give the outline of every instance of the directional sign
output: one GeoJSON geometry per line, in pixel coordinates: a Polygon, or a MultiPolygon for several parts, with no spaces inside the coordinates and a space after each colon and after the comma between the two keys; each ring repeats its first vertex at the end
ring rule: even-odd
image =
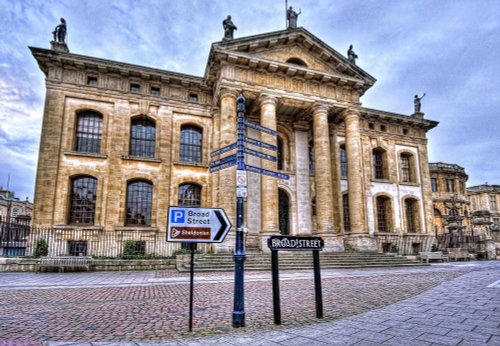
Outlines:
{"type": "Polygon", "coordinates": [[[223,241],[232,226],[223,209],[217,208],[197,208],[169,207],[167,231],[167,241],[172,242],[184,242],[219,243],[223,241]]]}
{"type": "Polygon", "coordinates": [[[245,137],[245,142],[254,145],[270,150],[275,151],[277,151],[277,147],[273,145],[251,138],[245,137]]]}
{"type": "Polygon", "coordinates": [[[212,161],[210,164],[210,168],[217,166],[221,164],[223,164],[233,160],[236,160],[237,156],[236,154],[233,154],[222,158],[218,160],[212,161]]]}
{"type": "Polygon", "coordinates": [[[267,170],[262,168],[256,167],[249,165],[245,165],[245,169],[250,172],[271,176],[277,178],[288,180],[291,179],[289,175],[278,172],[267,170]]]}
{"type": "Polygon", "coordinates": [[[244,152],[251,155],[256,156],[260,158],[266,159],[270,161],[276,162],[277,160],[277,158],[271,155],[256,151],[248,148],[244,148],[244,152]]]}
{"type": "Polygon", "coordinates": [[[248,127],[264,132],[273,136],[275,136],[277,135],[277,131],[270,129],[266,127],[261,126],[255,123],[245,120],[245,125],[248,127]]]}
{"type": "Polygon", "coordinates": [[[237,143],[233,143],[224,147],[212,152],[210,155],[212,157],[214,157],[222,154],[235,149],[237,148],[237,143]]]}
{"type": "Polygon", "coordinates": [[[223,169],[228,168],[237,164],[237,160],[235,158],[234,160],[217,165],[213,166],[212,165],[209,169],[211,173],[216,172],[223,169]]]}

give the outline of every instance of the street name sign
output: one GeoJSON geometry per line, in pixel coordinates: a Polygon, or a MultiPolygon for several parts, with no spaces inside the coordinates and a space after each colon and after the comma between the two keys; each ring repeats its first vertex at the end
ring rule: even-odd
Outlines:
{"type": "Polygon", "coordinates": [[[262,132],[266,133],[270,135],[275,136],[277,135],[277,131],[273,130],[263,126],[257,124],[249,121],[245,120],[244,125],[245,123],[245,126],[255,129],[262,132]]]}
{"type": "Polygon", "coordinates": [[[237,160],[235,158],[234,160],[224,163],[214,166],[209,167],[210,173],[216,172],[220,170],[228,168],[237,164],[237,160]]]}
{"type": "Polygon", "coordinates": [[[324,240],[320,237],[294,236],[274,235],[268,238],[268,246],[271,250],[304,251],[318,250],[322,250],[324,246],[324,240]]]}
{"type": "Polygon", "coordinates": [[[185,242],[208,243],[219,243],[223,241],[232,226],[228,218],[223,209],[219,208],[196,208],[174,207],[169,207],[168,215],[167,234],[167,241],[172,242],[185,242]]]}
{"type": "Polygon", "coordinates": [[[210,168],[226,163],[237,159],[237,154],[234,154],[227,156],[217,160],[211,162],[209,166],[210,166],[210,168]]]}
{"type": "Polygon", "coordinates": [[[237,148],[237,143],[233,143],[214,151],[209,155],[212,157],[214,157],[222,154],[235,149],[237,148]]]}
{"type": "Polygon", "coordinates": [[[245,164],[245,169],[250,172],[267,175],[270,176],[281,179],[287,180],[291,179],[289,175],[278,172],[272,171],[257,167],[245,164]]]}
{"type": "Polygon", "coordinates": [[[246,137],[245,137],[244,141],[249,144],[261,147],[269,150],[276,151],[277,151],[277,147],[274,145],[263,142],[252,138],[246,137]]]}
{"type": "Polygon", "coordinates": [[[257,151],[248,148],[244,148],[244,152],[251,155],[261,158],[266,159],[270,161],[276,162],[277,160],[277,158],[271,155],[267,154],[257,151]]]}

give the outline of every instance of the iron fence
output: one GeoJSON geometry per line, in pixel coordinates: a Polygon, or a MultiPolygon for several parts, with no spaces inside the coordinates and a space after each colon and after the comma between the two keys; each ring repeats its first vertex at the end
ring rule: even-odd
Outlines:
{"type": "Polygon", "coordinates": [[[445,251],[449,248],[459,248],[468,250],[472,252],[476,251],[481,238],[480,236],[475,236],[471,234],[464,233],[460,234],[447,233],[438,235],[437,240],[438,250],[445,251]]]}
{"type": "Polygon", "coordinates": [[[435,237],[431,235],[421,234],[377,234],[376,238],[379,252],[389,252],[396,253],[400,255],[417,255],[421,252],[431,251],[432,245],[434,243],[435,237]]]}

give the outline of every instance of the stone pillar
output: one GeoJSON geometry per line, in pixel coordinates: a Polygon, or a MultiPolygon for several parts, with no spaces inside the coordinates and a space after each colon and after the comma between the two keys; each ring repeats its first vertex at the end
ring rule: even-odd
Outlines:
{"type": "Polygon", "coordinates": [[[309,149],[308,132],[309,128],[307,124],[294,123],[295,135],[296,170],[297,211],[297,223],[298,235],[312,235],[312,230],[311,198],[310,195],[309,168],[309,149]]]}
{"type": "Polygon", "coordinates": [[[347,242],[349,246],[356,251],[365,252],[376,252],[377,248],[375,240],[368,235],[368,228],[365,223],[365,197],[363,180],[362,153],[359,119],[359,111],[352,109],[348,109],[345,113],[345,120],[346,149],[348,173],[349,214],[350,222],[350,233],[347,242]]]}
{"type": "MultiPolygon", "coordinates": [[[[213,128],[212,135],[212,152],[220,148],[221,139],[220,132],[220,108],[215,108],[211,111],[213,111],[213,125],[212,123],[213,128]]],[[[219,183],[219,179],[220,171],[211,173],[211,177],[212,189],[211,188],[212,196],[212,207],[219,207],[219,198],[220,194],[219,187],[220,189],[219,183]]]]}
{"type": "MultiPolygon", "coordinates": [[[[273,177],[261,175],[261,207],[262,213],[261,242],[261,249],[268,252],[267,242],[267,238],[270,234],[279,233],[278,200],[278,188],[277,179],[273,177]]],[[[276,113],[277,98],[266,95],[262,95],[259,100],[260,106],[260,125],[269,128],[273,130],[277,130],[276,113]]],[[[261,168],[277,171],[277,163],[265,159],[261,159],[261,168]]],[[[277,143],[276,137],[265,133],[261,131],[261,141],[271,144],[276,145],[277,143]]],[[[267,152],[275,156],[276,153],[267,152]]],[[[267,150],[261,149],[262,153],[267,150]]]]}
{"type": "MultiPolygon", "coordinates": [[[[218,203],[220,207],[224,209],[233,226],[230,232],[223,243],[217,245],[217,250],[222,252],[233,251],[235,243],[236,221],[236,175],[235,166],[219,171],[219,199],[218,203]]],[[[232,90],[221,90],[220,99],[220,137],[219,148],[230,144],[236,142],[237,137],[236,118],[236,102],[237,92],[232,90]]]]}
{"type": "Polygon", "coordinates": [[[332,184],[331,157],[327,107],[322,105],[316,105],[313,110],[313,138],[314,148],[315,170],[316,200],[317,234],[333,234],[333,205],[332,184]]]}

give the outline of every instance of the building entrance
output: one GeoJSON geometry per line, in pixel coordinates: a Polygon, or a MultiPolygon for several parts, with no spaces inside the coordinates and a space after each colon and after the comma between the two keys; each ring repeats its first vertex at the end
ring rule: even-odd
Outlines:
{"type": "Polygon", "coordinates": [[[289,199],[288,195],[285,190],[281,189],[279,189],[279,229],[281,234],[284,235],[288,235],[290,234],[289,229],[289,199]]]}

